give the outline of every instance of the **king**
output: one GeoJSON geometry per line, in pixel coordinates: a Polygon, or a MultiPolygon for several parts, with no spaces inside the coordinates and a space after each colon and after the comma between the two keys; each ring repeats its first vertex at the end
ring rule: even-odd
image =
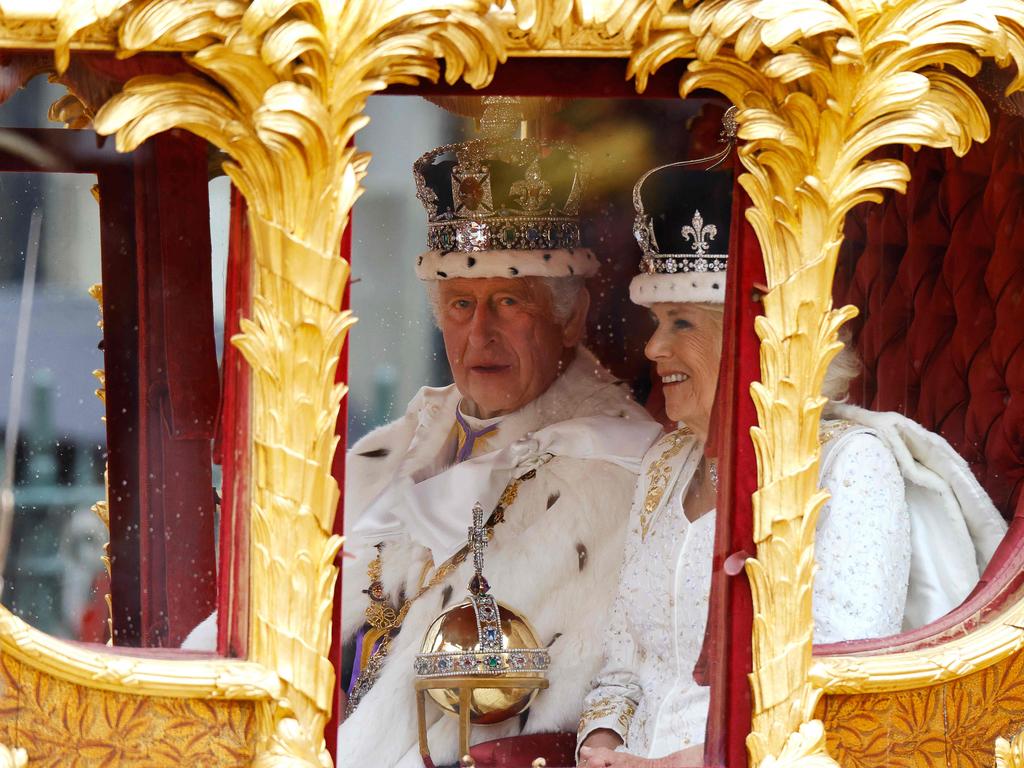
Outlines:
{"type": "MultiPolygon", "coordinates": [[[[418,746],[414,666],[426,631],[438,615],[455,604],[474,571],[473,554],[465,541],[470,509],[479,501],[484,513],[490,575],[501,583],[504,597],[532,621],[540,645],[550,657],[549,686],[520,717],[473,732],[487,740],[530,734],[540,757],[554,734],[575,731],[581,703],[601,660],[601,632],[617,580],[629,505],[641,457],[661,430],[582,344],[590,298],[585,280],[598,271],[598,258],[580,243],[581,167],[573,147],[512,136],[519,123],[506,119],[516,103],[498,97],[483,115],[484,137],[430,151],[414,167],[418,196],[428,211],[428,251],[417,258],[417,272],[429,293],[455,383],[445,388],[422,388],[399,419],[362,438],[347,454],[346,521],[342,632],[351,674],[345,681],[349,705],[339,733],[339,764],[344,768],[419,768],[425,763],[418,746]]],[[[458,721],[435,707],[427,713],[426,731],[439,765],[457,761],[458,721]]]]}

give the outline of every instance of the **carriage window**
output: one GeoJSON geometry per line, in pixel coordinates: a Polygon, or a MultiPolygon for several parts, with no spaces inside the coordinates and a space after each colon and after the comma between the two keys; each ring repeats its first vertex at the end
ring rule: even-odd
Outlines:
{"type": "Polygon", "coordinates": [[[0,177],[0,206],[7,212],[1,223],[3,312],[0,358],[7,373],[0,382],[0,400],[5,428],[5,491],[12,491],[13,508],[3,510],[11,525],[4,578],[4,605],[39,628],[62,637],[105,640],[107,612],[103,596],[109,591],[102,559],[108,536],[100,502],[104,497],[104,407],[96,393],[103,383],[92,375],[103,368],[97,305],[89,290],[100,283],[98,207],[90,191],[97,179],[91,175],[2,173],[0,177]]]}
{"type": "Polygon", "coordinates": [[[215,609],[222,450],[221,365],[227,272],[228,185],[209,181],[210,156],[204,143],[180,132],[159,136],[131,155],[116,154],[112,141],[100,141],[88,130],[62,130],[37,118],[62,91],[36,81],[5,105],[0,115],[5,137],[0,154],[0,361],[0,424],[5,432],[1,549],[5,551],[3,605],[35,627],[59,637],[128,646],[176,647],[215,609]]]}
{"type": "Polygon", "coordinates": [[[1019,413],[1022,387],[1020,321],[1024,287],[1020,273],[1020,179],[1024,163],[1019,142],[1022,119],[992,104],[993,137],[961,159],[946,151],[899,152],[913,173],[906,195],[887,195],[883,205],[862,206],[848,215],[845,242],[838,266],[834,292],[837,304],[854,304],[861,312],[849,325],[847,361],[834,366],[833,383],[849,383],[847,402],[829,408],[831,419],[823,424],[825,465],[840,475],[844,451],[830,450],[829,446],[860,443],[846,452],[872,469],[873,494],[884,494],[897,514],[886,534],[913,563],[907,573],[893,573],[890,558],[879,562],[873,578],[908,583],[901,629],[911,633],[897,640],[864,645],[864,649],[911,641],[954,627],[986,605],[996,608],[1008,587],[1001,568],[1016,537],[1005,537],[1008,523],[1018,514],[1024,469],[1019,413]],[[867,453],[878,454],[883,464],[868,464],[867,453]]]}
{"type": "MultiPolygon", "coordinates": [[[[392,742],[394,761],[427,748],[438,762],[453,762],[458,746],[441,718],[461,712],[472,744],[516,734],[536,711],[562,731],[552,742],[522,742],[522,748],[557,765],[574,764],[580,715],[584,734],[619,730],[635,710],[648,740],[625,745],[642,756],[667,754],[682,745],[700,762],[712,682],[720,679],[716,651],[704,651],[715,531],[716,462],[704,453],[721,354],[732,176],[727,143],[719,142],[725,104],[704,101],[438,98],[436,105],[410,96],[371,98],[370,122],[358,142],[374,158],[353,218],[351,305],[359,321],[351,333],[345,549],[352,556],[343,561],[343,674],[349,714],[365,709],[420,711],[427,744],[392,742]],[[635,638],[658,638],[642,654],[652,660],[670,652],[672,603],[689,629],[678,661],[686,691],[673,694],[694,716],[657,731],[654,698],[644,703],[603,675],[605,639],[618,654],[635,638]],[[662,208],[678,178],[642,190],[658,240],[637,241],[634,186],[647,171],[678,160],[713,155],[726,162],[710,173],[716,180],[683,218],[662,208]],[[691,270],[689,305],[665,313],[649,296],[651,279],[691,270]],[[376,680],[397,657],[396,648],[419,650],[407,689],[386,701],[376,680]],[[660,515],[630,509],[638,469],[647,454],[650,472],[672,480],[647,489],[660,515]],[[643,259],[658,261],[639,293],[630,289],[643,259]],[[696,361],[686,355],[686,339],[699,337],[707,345],[696,361]],[[393,581],[396,557],[417,583],[393,581]],[[686,566],[672,579],[673,553],[684,547],[686,566]],[[700,389],[700,408],[686,411],[687,393],[700,389]],[[637,591],[654,577],[663,592],[637,591]],[[664,562],[657,577],[642,564],[664,562]],[[497,600],[497,622],[483,615],[497,600]],[[618,582],[624,556],[630,576],[618,582]]],[[[341,759],[364,738],[343,726],[339,738],[341,759]]],[[[701,174],[708,162],[684,170],[701,174]]],[[[658,673],[644,664],[640,677],[658,673]]]]}

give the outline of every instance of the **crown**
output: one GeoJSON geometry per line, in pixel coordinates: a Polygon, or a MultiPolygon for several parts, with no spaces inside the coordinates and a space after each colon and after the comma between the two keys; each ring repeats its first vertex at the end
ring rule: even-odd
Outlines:
{"type": "Polygon", "coordinates": [[[572,146],[561,142],[543,143],[535,139],[476,139],[467,142],[442,146],[423,155],[413,166],[418,196],[428,213],[428,248],[443,252],[462,251],[570,249],[580,246],[579,214],[583,183],[578,152],[572,146]]]}
{"type": "Polygon", "coordinates": [[[735,106],[725,112],[720,140],[727,144],[720,152],[708,157],[662,165],[650,170],[640,177],[633,189],[633,202],[636,213],[633,234],[642,252],[640,274],[662,274],[724,272],[727,266],[731,201],[731,174],[712,171],[727,158],[734,146],[736,133],[735,106]],[[694,166],[706,166],[700,170],[688,170],[694,166]]]}
{"type": "MultiPolygon", "coordinates": [[[[584,182],[582,154],[569,143],[544,141],[534,138],[517,138],[523,107],[518,99],[506,97],[485,97],[483,114],[480,119],[482,137],[463,142],[444,145],[424,154],[414,164],[415,189],[428,214],[427,245],[434,257],[427,266],[420,257],[419,270],[438,266],[436,257],[454,252],[473,253],[504,251],[567,251],[552,264],[528,267],[540,275],[578,274],[577,269],[588,267],[581,259],[593,261],[592,255],[570,253],[580,247],[580,211],[584,182]]],[[[516,276],[520,270],[512,260],[502,264],[503,275],[516,276]]],[[[448,276],[446,271],[437,271],[439,277],[448,276]]]]}

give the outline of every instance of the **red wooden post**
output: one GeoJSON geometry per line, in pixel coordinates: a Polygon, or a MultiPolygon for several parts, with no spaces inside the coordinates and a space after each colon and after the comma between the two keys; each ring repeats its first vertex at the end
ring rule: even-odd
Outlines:
{"type": "MultiPolygon", "coordinates": [[[[337,679],[331,717],[326,727],[325,738],[328,750],[337,764],[337,731],[343,706],[342,689],[347,681],[341,679],[342,657],[341,638],[342,566],[340,553],[336,564],[340,570],[335,590],[330,657],[337,679]]],[[[335,520],[334,532],[340,535],[344,534],[344,506],[345,458],[347,443],[348,395],[341,402],[335,431],[340,438],[332,467],[332,473],[342,491],[335,520]]],[[[336,371],[336,382],[348,382],[349,339],[346,335],[336,371]]],[[[352,214],[342,238],[340,257],[352,263],[352,214]]],[[[342,303],[342,310],[350,309],[351,281],[346,286],[342,303]]]]}
{"type": "Polygon", "coordinates": [[[136,235],[139,302],[138,409],[139,492],[140,644],[149,647],[177,647],[192,628],[211,613],[215,604],[214,506],[211,447],[220,396],[213,323],[206,143],[181,130],[155,136],[136,157],[136,235]]]}

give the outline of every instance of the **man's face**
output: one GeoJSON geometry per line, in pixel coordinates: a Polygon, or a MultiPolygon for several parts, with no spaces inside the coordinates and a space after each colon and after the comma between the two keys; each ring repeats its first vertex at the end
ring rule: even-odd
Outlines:
{"type": "MultiPolygon", "coordinates": [[[[439,319],[448,359],[458,389],[476,408],[478,418],[489,418],[517,410],[543,393],[560,373],[560,363],[583,333],[579,307],[564,328],[553,316],[550,293],[540,279],[527,278],[453,278],[439,283],[439,319]]],[[[587,310],[583,300],[582,315],[587,310]]]]}

